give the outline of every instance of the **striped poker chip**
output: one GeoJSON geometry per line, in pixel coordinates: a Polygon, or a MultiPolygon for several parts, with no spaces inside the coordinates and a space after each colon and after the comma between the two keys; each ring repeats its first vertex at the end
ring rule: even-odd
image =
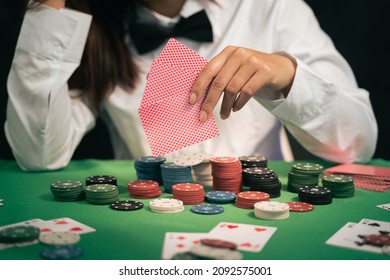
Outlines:
{"type": "Polygon", "coordinates": [[[70,232],[64,231],[66,232],[53,232],[42,234],[40,235],[39,240],[42,243],[48,245],[71,245],[76,243],[80,241],[80,235],[76,233],[70,232]]]}
{"type": "Polygon", "coordinates": [[[254,204],[254,213],[256,217],[260,219],[271,220],[278,220],[287,219],[289,216],[289,206],[287,203],[272,201],[262,201],[254,204]]]}
{"type": "Polygon", "coordinates": [[[370,234],[364,236],[364,241],[367,245],[368,244],[375,246],[380,247],[387,245],[390,245],[390,235],[386,234],[370,234]]]}
{"type": "Polygon", "coordinates": [[[121,201],[117,201],[110,204],[110,208],[114,210],[125,211],[131,211],[143,209],[144,205],[142,202],[130,200],[123,200],[121,201]]]}
{"type": "Polygon", "coordinates": [[[184,210],[184,205],[182,201],[177,199],[171,198],[158,198],[160,199],[155,199],[149,202],[149,206],[150,208],[153,212],[162,213],[175,213],[180,212],[184,210]]]}
{"type": "Polygon", "coordinates": [[[201,204],[195,205],[190,208],[191,212],[198,214],[210,215],[219,214],[223,212],[224,212],[224,208],[222,206],[213,204],[203,203],[201,204]]]}
{"type": "Polygon", "coordinates": [[[203,154],[197,153],[192,153],[186,152],[188,153],[184,153],[177,156],[173,159],[173,163],[177,165],[184,166],[192,166],[197,165],[203,162],[205,158],[204,158],[203,154]]]}
{"type": "Polygon", "coordinates": [[[312,204],[304,202],[285,202],[289,205],[291,213],[292,212],[306,212],[314,210],[314,206],[312,204]]]}
{"type": "Polygon", "coordinates": [[[77,247],[73,245],[63,246],[56,245],[54,246],[50,246],[42,250],[40,254],[42,258],[52,260],[65,260],[77,258],[83,254],[83,249],[79,247],[77,247]]]}
{"type": "Polygon", "coordinates": [[[20,225],[18,226],[13,226],[5,228],[0,231],[0,243],[13,243],[24,242],[34,240],[38,238],[40,234],[40,230],[38,227],[32,226],[20,225]]]}
{"type": "Polygon", "coordinates": [[[235,193],[228,191],[210,191],[205,194],[205,197],[208,202],[220,204],[225,204],[233,202],[236,200],[237,196],[235,193]]]}
{"type": "Polygon", "coordinates": [[[234,250],[237,248],[237,244],[232,242],[220,239],[204,238],[202,239],[200,239],[200,243],[204,245],[214,247],[221,248],[225,248],[229,249],[234,250]]]}

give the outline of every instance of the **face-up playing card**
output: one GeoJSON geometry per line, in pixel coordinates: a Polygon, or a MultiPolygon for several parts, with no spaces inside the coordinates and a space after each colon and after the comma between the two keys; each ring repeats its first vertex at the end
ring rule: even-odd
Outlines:
{"type": "Polygon", "coordinates": [[[326,242],[326,244],[331,245],[358,250],[371,252],[376,253],[382,253],[381,247],[372,245],[364,241],[364,236],[373,234],[377,235],[390,233],[390,223],[367,219],[364,219],[357,223],[348,222],[330,238],[326,242]]]}
{"type": "Polygon", "coordinates": [[[385,203],[387,204],[382,204],[376,206],[378,207],[385,210],[390,211],[390,203],[385,203]]]}
{"type": "Polygon", "coordinates": [[[192,247],[200,243],[200,239],[208,237],[208,233],[192,233],[172,232],[167,232],[165,235],[162,254],[162,259],[168,260],[172,258],[176,254],[189,251],[192,247]]]}
{"type": "Polygon", "coordinates": [[[156,61],[154,61],[148,74],[144,94],[139,109],[139,113],[144,130],[153,155],[160,156],[218,136],[219,132],[213,116],[206,122],[200,122],[199,117],[202,102],[192,105],[188,104],[192,86],[201,70],[207,64],[207,60],[174,39],[170,39],[160,54],[156,61]]]}
{"type": "Polygon", "coordinates": [[[260,252],[275,232],[277,228],[275,227],[269,227],[257,225],[243,224],[237,223],[221,222],[209,232],[209,237],[221,239],[232,242],[236,244],[238,250],[253,252],[260,252]]]}
{"type": "Polygon", "coordinates": [[[83,234],[97,231],[95,229],[70,218],[64,217],[66,218],[60,218],[47,221],[40,223],[38,227],[40,228],[41,232],[42,233],[57,232],[61,232],[66,231],[73,232],[79,234],[83,234]]]}
{"type": "MultiPolygon", "coordinates": [[[[0,230],[10,227],[19,226],[23,225],[24,226],[35,226],[39,227],[38,225],[43,222],[45,221],[41,219],[30,219],[32,220],[28,220],[16,223],[3,226],[0,227],[0,230]]],[[[13,244],[0,243],[0,250],[1,250],[9,248],[16,246],[18,247],[22,247],[30,245],[35,244],[39,241],[35,240],[32,240],[34,241],[25,242],[21,243],[13,244]]]]}

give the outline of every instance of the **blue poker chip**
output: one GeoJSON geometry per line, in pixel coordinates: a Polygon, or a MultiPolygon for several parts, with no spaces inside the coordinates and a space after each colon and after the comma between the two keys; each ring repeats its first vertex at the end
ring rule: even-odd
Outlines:
{"type": "Polygon", "coordinates": [[[237,196],[236,195],[235,193],[228,191],[210,191],[205,194],[205,197],[208,202],[220,204],[225,204],[230,203],[235,201],[237,196]]]}
{"type": "Polygon", "coordinates": [[[219,214],[223,212],[224,212],[224,208],[222,206],[214,204],[202,203],[204,204],[195,205],[191,207],[191,210],[193,213],[207,215],[219,214]]]}
{"type": "Polygon", "coordinates": [[[82,255],[83,253],[83,249],[79,247],[72,245],[61,246],[57,245],[59,246],[51,246],[46,248],[41,251],[41,257],[45,259],[54,260],[64,260],[76,258],[82,255]]]}

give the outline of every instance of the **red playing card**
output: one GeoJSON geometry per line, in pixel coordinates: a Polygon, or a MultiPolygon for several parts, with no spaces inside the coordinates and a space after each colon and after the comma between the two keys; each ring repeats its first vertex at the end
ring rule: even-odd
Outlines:
{"type": "Polygon", "coordinates": [[[160,54],[157,60],[153,62],[149,73],[147,77],[147,81],[139,112],[146,136],[154,156],[160,156],[218,136],[219,134],[217,126],[213,117],[203,123],[199,121],[199,115],[201,106],[201,102],[191,106],[188,101],[192,86],[196,79],[199,73],[207,63],[205,59],[195,52],[191,50],[174,39],[170,39],[160,54]]]}

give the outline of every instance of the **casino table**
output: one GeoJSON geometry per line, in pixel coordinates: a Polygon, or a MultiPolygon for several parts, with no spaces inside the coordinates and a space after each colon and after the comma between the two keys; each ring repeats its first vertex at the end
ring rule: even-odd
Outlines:
{"type": "MultiPolygon", "coordinates": [[[[347,222],[358,222],[364,218],[383,221],[390,221],[390,212],[379,208],[375,205],[390,203],[390,192],[377,192],[357,188],[353,198],[333,198],[332,204],[322,205],[315,205],[315,210],[308,212],[291,212],[289,218],[282,220],[264,220],[256,218],[253,211],[236,207],[234,204],[223,205],[225,209],[223,213],[215,215],[201,215],[190,212],[190,206],[186,204],[184,212],[172,214],[163,214],[152,212],[148,206],[149,199],[140,200],[146,207],[136,211],[114,211],[107,205],[90,204],[85,200],[70,202],[55,201],[49,187],[52,182],[60,180],[82,180],[93,175],[111,175],[117,177],[120,199],[130,199],[127,187],[128,182],[137,179],[133,161],[84,159],[71,161],[67,167],[61,170],[45,172],[25,172],[20,169],[15,161],[0,160],[0,174],[1,182],[0,193],[4,206],[0,207],[0,226],[11,224],[35,218],[46,220],[68,217],[94,228],[96,232],[82,234],[80,241],[77,245],[83,248],[84,254],[78,259],[91,260],[160,260],[165,232],[188,232],[207,233],[220,222],[231,222],[276,227],[276,231],[262,250],[256,253],[242,251],[244,260],[389,260],[390,256],[327,245],[324,243],[347,222]]],[[[267,164],[279,177],[282,183],[281,196],[270,200],[283,202],[290,201],[298,201],[298,195],[287,190],[288,173],[295,162],[271,161],[267,164]]],[[[0,260],[41,260],[40,253],[46,245],[35,244],[24,247],[16,247],[0,250],[0,260]]],[[[390,162],[382,159],[374,159],[367,164],[390,167],[390,162]]],[[[319,161],[312,161],[322,165],[326,168],[335,164],[319,161]]],[[[171,194],[163,193],[160,197],[171,197],[171,194]]],[[[211,190],[211,186],[206,186],[205,191],[211,190]]]]}

